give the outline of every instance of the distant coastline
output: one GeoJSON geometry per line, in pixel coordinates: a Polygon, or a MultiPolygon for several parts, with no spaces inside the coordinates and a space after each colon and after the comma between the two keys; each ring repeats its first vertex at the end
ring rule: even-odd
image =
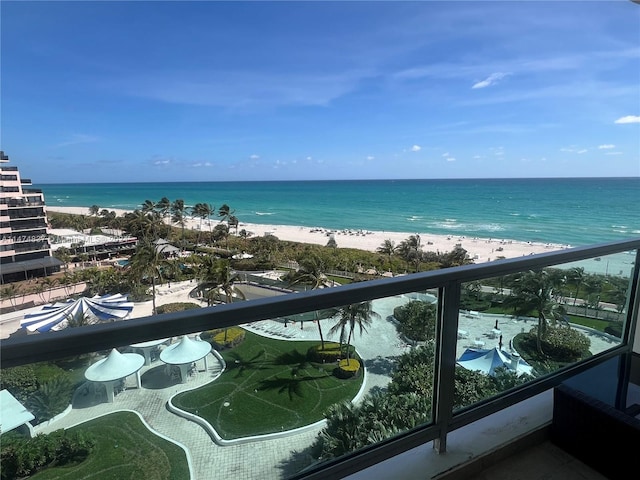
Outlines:
{"type": "Polygon", "coordinates": [[[629,205],[635,205],[640,197],[640,177],[620,178],[433,180],[373,180],[250,182],[219,182],[95,184],[45,184],[33,186],[43,189],[48,207],[88,207],[95,204],[101,208],[131,210],[138,208],[146,199],[157,201],[164,196],[171,200],[183,198],[187,206],[200,202],[208,203],[216,208],[225,203],[235,210],[239,221],[250,224],[261,224],[268,218],[270,224],[339,230],[365,230],[404,233],[421,233],[455,237],[480,238],[576,246],[602,243],[640,237],[640,212],[629,205]]]}

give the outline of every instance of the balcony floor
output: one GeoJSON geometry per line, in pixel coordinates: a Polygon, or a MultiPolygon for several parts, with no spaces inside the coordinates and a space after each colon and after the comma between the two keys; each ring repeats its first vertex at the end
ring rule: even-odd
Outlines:
{"type": "Polygon", "coordinates": [[[607,478],[567,453],[548,440],[540,442],[483,468],[482,463],[474,468],[472,464],[459,471],[442,477],[443,480],[461,480],[465,479],[482,480],[596,480],[606,480],[607,478]]]}

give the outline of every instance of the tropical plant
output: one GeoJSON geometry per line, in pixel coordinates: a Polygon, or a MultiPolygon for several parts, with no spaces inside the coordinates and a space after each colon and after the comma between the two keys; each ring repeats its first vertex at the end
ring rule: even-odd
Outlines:
{"type": "Polygon", "coordinates": [[[542,348],[542,340],[547,333],[548,319],[552,320],[554,324],[563,320],[566,315],[566,310],[564,306],[553,301],[553,285],[547,271],[546,270],[524,272],[515,282],[511,290],[511,295],[505,300],[505,304],[513,307],[517,311],[525,313],[531,311],[537,312],[538,324],[536,331],[536,348],[541,355],[545,355],[542,348]]]}
{"type": "Polygon", "coordinates": [[[145,280],[150,280],[152,287],[152,313],[156,315],[156,280],[159,279],[161,283],[166,273],[175,271],[175,265],[173,261],[168,260],[157,246],[153,243],[145,239],[139,242],[134,253],[130,259],[129,264],[129,274],[131,279],[136,283],[140,283],[145,280]]]}
{"type": "Polygon", "coordinates": [[[398,250],[398,248],[392,240],[387,239],[377,248],[377,252],[388,256],[389,265],[389,269],[391,269],[391,258],[398,250]]]}
{"type": "Polygon", "coordinates": [[[183,199],[177,199],[172,202],[170,209],[172,217],[171,218],[172,223],[176,224],[181,227],[181,238],[182,248],[184,248],[185,229],[186,223],[186,219],[185,215],[186,207],[183,199]]]}
{"type": "Polygon", "coordinates": [[[330,330],[331,334],[340,333],[340,343],[343,344],[346,335],[346,357],[348,361],[350,357],[350,342],[355,333],[356,326],[359,327],[360,334],[367,331],[367,327],[371,322],[373,318],[380,318],[379,314],[373,310],[371,301],[365,301],[344,306],[339,309],[340,316],[338,321],[330,330]]]}
{"type": "Polygon", "coordinates": [[[398,322],[397,329],[399,333],[412,340],[421,341],[433,340],[435,338],[436,308],[433,304],[418,300],[414,300],[394,310],[394,316],[398,322]]]}

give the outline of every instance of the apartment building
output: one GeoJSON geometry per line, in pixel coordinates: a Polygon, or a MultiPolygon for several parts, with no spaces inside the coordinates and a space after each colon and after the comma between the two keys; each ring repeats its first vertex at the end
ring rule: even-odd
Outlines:
{"type": "Polygon", "coordinates": [[[18,167],[8,165],[10,159],[0,150],[0,275],[2,284],[48,275],[59,270],[62,262],[51,256],[51,250],[47,233],[47,222],[44,195],[40,189],[29,188],[32,184],[30,179],[21,178],[18,167]]]}

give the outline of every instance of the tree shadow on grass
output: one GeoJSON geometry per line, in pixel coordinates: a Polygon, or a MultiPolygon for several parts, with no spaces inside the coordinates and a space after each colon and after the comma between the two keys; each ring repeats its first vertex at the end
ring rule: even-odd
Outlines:
{"type": "Polygon", "coordinates": [[[297,375],[299,371],[303,370],[311,365],[306,356],[296,350],[279,355],[274,361],[274,365],[291,366],[292,370],[292,374],[297,375]]]}
{"type": "Polygon", "coordinates": [[[295,398],[293,397],[304,398],[304,394],[302,387],[304,383],[317,380],[317,378],[311,376],[297,377],[297,370],[292,370],[290,378],[282,378],[278,377],[261,381],[259,384],[258,390],[264,391],[269,390],[276,390],[280,393],[286,393],[291,401],[295,398]]]}
{"type": "Polygon", "coordinates": [[[242,377],[246,371],[251,371],[266,370],[269,368],[264,366],[265,358],[265,351],[262,350],[249,359],[244,359],[243,356],[234,351],[227,354],[227,355],[231,361],[227,361],[227,371],[235,371],[235,378],[242,377]]]}

